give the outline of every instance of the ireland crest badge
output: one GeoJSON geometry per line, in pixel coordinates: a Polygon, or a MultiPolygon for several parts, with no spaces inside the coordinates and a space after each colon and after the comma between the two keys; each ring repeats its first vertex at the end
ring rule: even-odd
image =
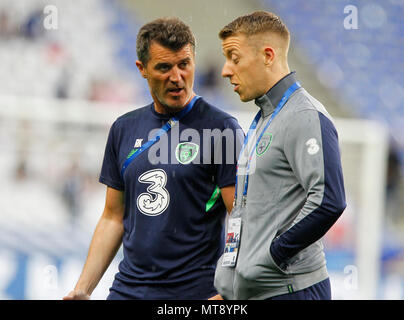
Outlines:
{"type": "Polygon", "coordinates": [[[270,145],[272,141],[272,134],[270,133],[264,133],[256,149],[256,152],[258,156],[260,156],[264,154],[266,152],[270,145]]]}
{"type": "Polygon", "coordinates": [[[193,161],[196,157],[198,153],[199,149],[199,145],[196,144],[191,142],[182,142],[177,145],[175,153],[176,155],[176,159],[182,164],[187,164],[193,161]]]}

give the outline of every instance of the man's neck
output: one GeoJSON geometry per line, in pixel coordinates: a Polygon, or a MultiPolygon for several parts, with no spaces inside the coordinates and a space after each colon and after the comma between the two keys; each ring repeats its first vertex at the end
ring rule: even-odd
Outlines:
{"type": "Polygon", "coordinates": [[[268,82],[268,86],[266,92],[267,92],[277,83],[283,78],[289,74],[290,72],[289,68],[284,68],[286,69],[281,70],[272,76],[268,82]]]}

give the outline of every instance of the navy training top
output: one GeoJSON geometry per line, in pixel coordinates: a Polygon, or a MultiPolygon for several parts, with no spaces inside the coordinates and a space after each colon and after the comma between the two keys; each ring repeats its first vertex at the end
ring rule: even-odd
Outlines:
{"type": "Polygon", "coordinates": [[[123,248],[124,257],[120,264],[111,289],[134,298],[132,288],[136,285],[180,285],[191,280],[194,284],[194,294],[186,292],[191,296],[204,299],[208,293],[198,292],[198,281],[203,282],[203,288],[209,282],[208,290],[214,293],[213,280],[217,261],[223,251],[224,243],[224,223],[226,209],[220,194],[220,188],[235,184],[236,161],[244,138],[242,130],[235,118],[206,102],[202,97],[195,102],[193,109],[156,143],[132,161],[121,176],[121,169],[126,159],[141,146],[151,139],[170,117],[156,112],[153,103],[145,107],[134,110],[118,118],[111,127],[107,142],[99,182],[115,189],[125,191],[125,201],[123,248]]]}

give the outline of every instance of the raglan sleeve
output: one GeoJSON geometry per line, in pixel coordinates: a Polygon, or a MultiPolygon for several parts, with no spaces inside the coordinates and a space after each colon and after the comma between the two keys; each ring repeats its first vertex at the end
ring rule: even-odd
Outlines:
{"type": "Polygon", "coordinates": [[[235,118],[229,118],[224,120],[223,126],[221,132],[221,138],[215,146],[214,155],[216,182],[219,187],[220,188],[235,184],[236,178],[236,170],[238,157],[244,140],[244,133],[242,129],[235,118]]]}
{"type": "Polygon", "coordinates": [[[119,139],[118,140],[119,134],[116,120],[111,127],[108,136],[105,149],[104,156],[99,179],[99,182],[104,184],[108,186],[121,191],[124,190],[124,183],[120,173],[118,153],[119,139]]]}
{"type": "Polygon", "coordinates": [[[344,186],[337,131],[332,121],[322,113],[315,110],[303,110],[296,114],[296,121],[291,121],[286,130],[284,150],[286,157],[294,174],[306,193],[306,201],[288,230],[275,238],[270,247],[271,254],[275,262],[282,268],[286,265],[288,260],[302,250],[323,237],[340,216],[346,207],[344,186]]]}

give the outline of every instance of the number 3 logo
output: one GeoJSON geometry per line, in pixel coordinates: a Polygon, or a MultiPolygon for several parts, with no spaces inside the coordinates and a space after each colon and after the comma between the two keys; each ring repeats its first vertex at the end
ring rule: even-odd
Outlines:
{"type": "Polygon", "coordinates": [[[320,148],[318,144],[316,139],[315,138],[311,138],[305,143],[307,147],[308,145],[307,152],[311,155],[312,155],[316,154],[319,150],[320,148]]]}
{"type": "Polygon", "coordinates": [[[161,169],[155,169],[146,172],[139,176],[138,181],[142,183],[147,183],[151,185],[147,187],[147,192],[139,195],[137,199],[137,206],[140,211],[144,214],[150,216],[156,216],[161,214],[167,209],[170,200],[170,196],[168,192],[165,188],[167,181],[167,175],[165,171],[161,169]]]}

